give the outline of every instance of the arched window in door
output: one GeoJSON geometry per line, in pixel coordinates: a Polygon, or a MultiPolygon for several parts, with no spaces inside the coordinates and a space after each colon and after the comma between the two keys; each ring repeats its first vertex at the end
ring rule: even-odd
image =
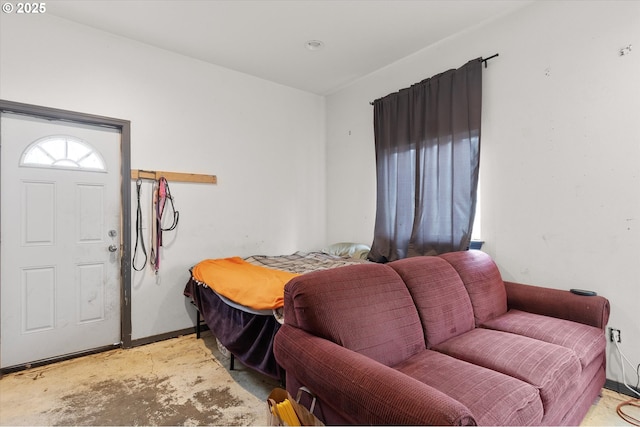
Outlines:
{"type": "Polygon", "coordinates": [[[88,143],[76,137],[65,135],[52,135],[36,140],[26,148],[21,157],[20,162],[20,166],[30,167],[51,168],[93,171],[98,172],[106,172],[106,164],[101,154],[88,143]]]}

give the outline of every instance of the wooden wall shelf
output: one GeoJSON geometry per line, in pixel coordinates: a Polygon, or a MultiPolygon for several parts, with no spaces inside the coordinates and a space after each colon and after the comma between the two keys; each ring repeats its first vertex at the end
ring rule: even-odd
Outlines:
{"type": "Polygon", "coordinates": [[[161,177],[163,177],[170,182],[189,182],[198,183],[217,184],[217,179],[216,175],[195,174],[191,173],[185,173],[162,171],[155,171],[135,169],[136,170],[131,170],[131,179],[135,180],[140,179],[157,180],[161,177]]]}

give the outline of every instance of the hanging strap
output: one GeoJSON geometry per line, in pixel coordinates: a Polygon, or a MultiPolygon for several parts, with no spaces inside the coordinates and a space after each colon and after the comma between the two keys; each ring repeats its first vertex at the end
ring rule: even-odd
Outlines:
{"type": "Polygon", "coordinates": [[[144,243],[144,238],[141,238],[142,232],[142,223],[141,200],[141,179],[137,179],[136,183],[137,201],[136,231],[136,238],[133,258],[132,263],[134,270],[139,271],[143,270],[147,263],[148,258],[146,250],[144,243]],[[144,256],[144,262],[140,268],[136,267],[136,260],[138,253],[138,249],[139,245],[141,249],[144,256]]]}
{"type": "Polygon", "coordinates": [[[159,269],[159,256],[158,233],[158,220],[157,216],[158,208],[157,209],[158,201],[158,181],[154,181],[152,193],[152,213],[153,219],[151,222],[151,242],[150,263],[153,268],[155,273],[157,274],[159,269]]]}
{"type": "Polygon", "coordinates": [[[159,203],[160,213],[159,218],[161,221],[165,206],[166,200],[169,200],[171,206],[171,210],[173,214],[172,223],[168,228],[162,228],[161,225],[162,225],[160,220],[159,226],[161,231],[171,231],[175,229],[178,224],[179,218],[179,211],[176,211],[175,208],[173,198],[171,194],[168,181],[162,176],[159,180],[159,203]]]}
{"type": "Polygon", "coordinates": [[[169,187],[168,182],[165,177],[160,177],[156,184],[154,184],[153,199],[153,207],[155,215],[155,219],[153,222],[152,239],[151,262],[154,268],[156,274],[158,274],[160,263],[160,257],[159,250],[162,245],[162,231],[172,231],[177,227],[179,219],[179,212],[175,210],[174,202],[169,187]],[[167,199],[169,200],[173,214],[172,223],[168,228],[162,228],[162,220],[167,199]]]}

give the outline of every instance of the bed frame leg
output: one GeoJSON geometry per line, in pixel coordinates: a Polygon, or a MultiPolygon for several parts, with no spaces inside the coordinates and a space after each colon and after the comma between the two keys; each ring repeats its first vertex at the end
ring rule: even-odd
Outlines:
{"type": "Polygon", "coordinates": [[[196,310],[197,314],[196,319],[196,325],[195,330],[196,334],[196,338],[199,339],[201,334],[200,325],[201,321],[200,314],[199,310],[196,310]]]}
{"type": "MultiPolygon", "coordinates": [[[[201,316],[199,310],[196,310],[196,327],[195,325],[196,337],[198,339],[200,339],[201,335],[201,316]]],[[[230,351],[230,370],[234,370],[235,368],[235,356],[230,351]]]]}

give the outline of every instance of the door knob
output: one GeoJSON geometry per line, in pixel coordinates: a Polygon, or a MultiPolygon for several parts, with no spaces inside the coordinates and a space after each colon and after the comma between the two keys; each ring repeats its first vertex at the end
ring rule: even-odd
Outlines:
{"type": "Polygon", "coordinates": [[[109,252],[116,252],[117,250],[117,246],[114,244],[113,244],[108,247],[109,252]]]}

